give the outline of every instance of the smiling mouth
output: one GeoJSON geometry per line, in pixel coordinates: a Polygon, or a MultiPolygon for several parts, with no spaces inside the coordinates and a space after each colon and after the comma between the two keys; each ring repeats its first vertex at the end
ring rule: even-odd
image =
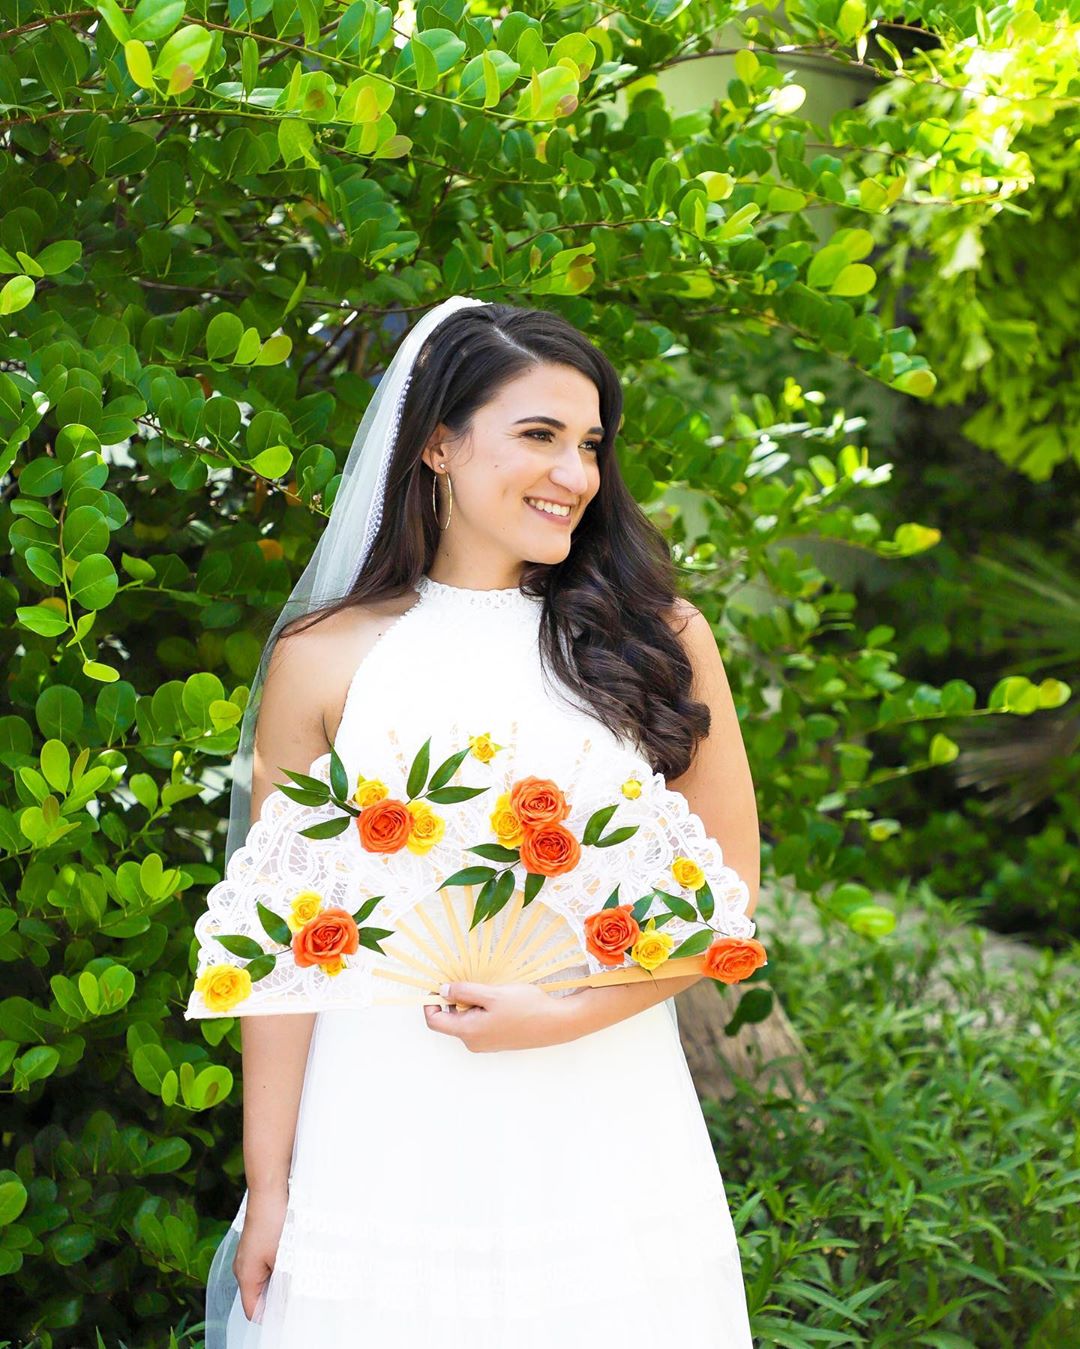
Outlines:
{"type": "Polygon", "coordinates": [[[534,504],[528,499],[524,499],[524,504],[530,509],[548,519],[557,523],[569,523],[572,518],[572,511],[568,510],[564,513],[559,511],[545,509],[534,504]]]}

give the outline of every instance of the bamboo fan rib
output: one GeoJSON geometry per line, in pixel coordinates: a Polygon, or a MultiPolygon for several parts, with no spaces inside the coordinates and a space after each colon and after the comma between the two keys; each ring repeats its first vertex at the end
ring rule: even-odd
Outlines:
{"type": "MultiPolygon", "coordinates": [[[[373,970],[373,976],[421,990],[421,994],[374,996],[375,1004],[449,1004],[435,992],[441,983],[464,980],[487,983],[542,982],[547,975],[585,965],[581,943],[566,920],[535,897],[525,911],[523,890],[517,889],[499,913],[471,927],[476,901],[476,887],[470,885],[437,890],[436,894],[442,905],[425,900],[396,921],[394,935],[379,942],[384,955],[373,970]],[[440,931],[430,909],[441,911],[446,926],[440,931]],[[422,924],[427,936],[418,931],[422,924]]],[[[585,977],[558,985],[565,988],[583,981],[585,977]]]]}

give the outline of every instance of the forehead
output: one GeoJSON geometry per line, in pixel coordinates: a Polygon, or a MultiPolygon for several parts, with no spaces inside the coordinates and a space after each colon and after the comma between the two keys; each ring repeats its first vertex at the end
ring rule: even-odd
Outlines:
{"type": "Polygon", "coordinates": [[[556,417],[570,425],[584,423],[588,426],[600,424],[599,392],[591,379],[572,367],[559,364],[544,364],[532,366],[505,384],[491,401],[490,409],[500,415],[516,418],[535,415],[556,417]]]}

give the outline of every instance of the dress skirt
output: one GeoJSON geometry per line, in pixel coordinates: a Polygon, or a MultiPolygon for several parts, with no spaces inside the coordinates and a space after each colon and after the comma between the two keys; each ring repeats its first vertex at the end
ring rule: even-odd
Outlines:
{"type": "Polygon", "coordinates": [[[662,1002],[606,1028],[553,1047],[473,1054],[458,1039],[430,1029],[420,1006],[382,1005],[318,1013],[309,1053],[295,1138],[287,1211],[275,1265],[251,1322],[244,1313],[232,1268],[247,1198],[214,1257],[207,1288],[206,1349],[552,1349],[593,1349],[612,1342],[622,1349],[753,1349],[737,1241],[722,1179],[676,1027],[662,1002]]]}

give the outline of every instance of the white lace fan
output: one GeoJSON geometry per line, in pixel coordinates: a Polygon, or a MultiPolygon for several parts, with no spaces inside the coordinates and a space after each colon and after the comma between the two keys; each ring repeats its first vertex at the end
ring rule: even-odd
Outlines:
{"type": "Polygon", "coordinates": [[[415,756],[401,797],[392,797],[383,782],[351,785],[334,750],[271,794],[194,927],[199,946],[198,974],[185,1017],[295,1012],[398,1002],[445,1003],[435,992],[444,981],[535,982],[552,992],[704,972],[732,983],[765,961],[746,910],[750,894],[685,800],[635,755],[617,782],[582,772],[565,792],[556,783],[470,760],[466,784],[455,781],[469,750],[458,750],[429,774],[430,739],[415,756]]]}

